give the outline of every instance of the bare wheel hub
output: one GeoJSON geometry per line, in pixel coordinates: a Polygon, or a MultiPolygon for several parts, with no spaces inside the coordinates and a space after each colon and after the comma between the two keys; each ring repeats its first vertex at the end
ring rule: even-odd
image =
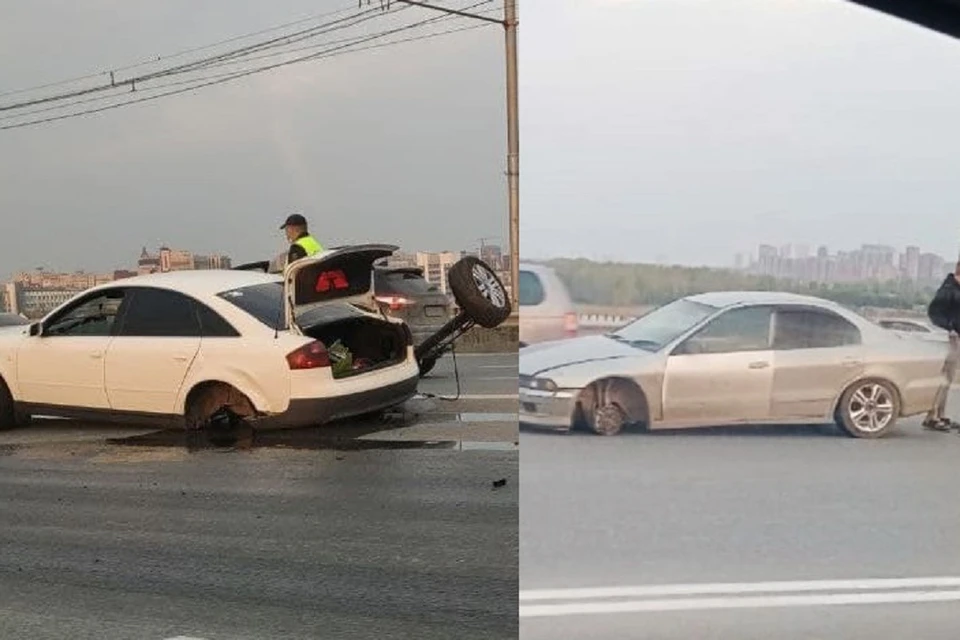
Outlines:
{"type": "Polygon", "coordinates": [[[607,405],[597,408],[594,417],[594,428],[595,432],[601,435],[614,435],[618,433],[623,429],[624,423],[624,415],[621,409],[616,405],[607,405]]]}
{"type": "Polygon", "coordinates": [[[480,264],[475,264],[471,271],[473,279],[480,293],[494,306],[499,309],[505,308],[506,300],[505,292],[492,272],[480,264]]]}

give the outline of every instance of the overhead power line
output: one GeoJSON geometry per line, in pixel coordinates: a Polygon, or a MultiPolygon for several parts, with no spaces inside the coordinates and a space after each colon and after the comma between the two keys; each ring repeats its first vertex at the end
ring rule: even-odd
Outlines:
{"type": "Polygon", "coordinates": [[[136,85],[154,79],[172,75],[200,68],[208,64],[239,56],[249,52],[256,52],[286,39],[305,35],[309,33],[320,35],[349,27],[383,15],[377,8],[368,10],[303,30],[292,34],[229,51],[224,53],[154,72],[117,80],[114,73],[110,72],[110,82],[68,92],[7,104],[0,104],[0,112],[21,109],[28,107],[112,90],[118,87],[130,87],[135,89],[136,85]]]}
{"type": "MultiPolygon", "coordinates": [[[[33,119],[0,126],[0,131],[27,127],[84,116],[193,91],[299,63],[333,57],[366,50],[377,49],[484,27],[489,24],[475,24],[409,37],[371,44],[365,44],[439,21],[442,18],[434,17],[365,36],[353,38],[341,44],[327,47],[319,51],[280,62],[238,71],[157,86],[139,90],[140,92],[153,91],[178,85],[187,85],[180,88],[128,100],[124,100],[111,104],[53,116],[33,119]]],[[[82,103],[119,97],[116,95],[89,98],[54,107],[47,107],[12,116],[6,116],[1,120],[19,119],[39,112],[65,108],[82,103]]],[[[126,92],[119,95],[130,95],[126,92]]]]}
{"type": "Polygon", "coordinates": [[[209,44],[180,50],[170,54],[156,56],[150,59],[113,68],[107,71],[88,74],[62,80],[34,86],[0,92],[0,97],[18,95],[102,77],[109,75],[110,71],[121,72],[139,68],[191,54],[209,50],[217,47],[288,28],[309,22],[349,12],[355,12],[356,8],[352,6],[307,17],[251,32],[235,36],[209,44]]]}

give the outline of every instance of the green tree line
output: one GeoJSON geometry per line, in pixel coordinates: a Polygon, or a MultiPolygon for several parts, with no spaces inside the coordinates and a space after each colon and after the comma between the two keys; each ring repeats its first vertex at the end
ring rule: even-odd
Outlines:
{"type": "Polygon", "coordinates": [[[813,295],[852,307],[867,307],[909,309],[927,305],[933,293],[933,289],[895,281],[826,284],[822,283],[802,283],[749,274],[728,269],[605,262],[601,263],[585,259],[556,259],[547,262],[565,283],[576,303],[627,307],[663,304],[683,296],[711,291],[734,290],[783,291],[813,295]]]}

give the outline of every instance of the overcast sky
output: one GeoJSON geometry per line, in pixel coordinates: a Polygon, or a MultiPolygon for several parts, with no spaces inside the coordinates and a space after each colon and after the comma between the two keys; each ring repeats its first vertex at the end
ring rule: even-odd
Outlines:
{"type": "MultiPolygon", "coordinates": [[[[303,211],[323,243],[392,242],[409,249],[456,250],[478,246],[480,237],[507,245],[502,29],[494,27],[298,65],[197,92],[34,128],[0,131],[0,276],[35,267],[100,270],[133,266],[143,244],[152,249],[164,244],[197,252],[224,252],[241,261],[271,257],[285,247],[278,225],[289,212],[303,211]]],[[[0,0],[0,93],[110,69],[332,10],[357,8],[356,0],[279,0],[249,3],[210,0],[126,1],[0,0]]],[[[420,8],[364,24],[368,33],[433,16],[420,8]]],[[[460,23],[435,26],[433,31],[466,25],[460,23]]],[[[329,41],[363,31],[326,36],[329,41]]],[[[0,104],[25,96],[0,96],[0,104]]]]}
{"type": "Polygon", "coordinates": [[[735,252],[754,251],[757,243],[827,245],[831,250],[855,248],[862,243],[916,244],[952,259],[960,246],[960,83],[960,42],[840,0],[525,0],[522,7],[521,82],[522,173],[521,255],[529,257],[568,256],[701,264],[732,264],[735,252]]]}

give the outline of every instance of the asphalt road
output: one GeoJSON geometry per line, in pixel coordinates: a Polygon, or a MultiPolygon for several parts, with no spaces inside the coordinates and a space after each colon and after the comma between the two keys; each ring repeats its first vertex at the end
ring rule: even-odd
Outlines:
{"type": "MultiPolygon", "coordinates": [[[[525,432],[521,435],[521,638],[532,640],[563,637],[725,640],[816,638],[845,639],[957,638],[960,619],[960,435],[924,432],[916,420],[905,421],[891,437],[874,442],[844,438],[829,427],[715,430],[625,435],[616,438],[525,432]],[[856,581],[837,585],[823,580],[856,581]],[[892,584],[885,579],[914,579],[892,584]]],[[[960,418],[960,394],[954,393],[950,404],[960,418]]]]}
{"type": "MultiPolygon", "coordinates": [[[[51,422],[0,435],[0,638],[143,639],[428,638],[515,638],[517,634],[518,458],[506,413],[516,409],[516,383],[498,379],[516,373],[516,356],[471,356],[460,360],[465,400],[427,400],[417,413],[378,424],[339,424],[320,429],[260,435],[225,447],[185,446],[181,439],[145,430],[51,422]],[[429,443],[417,438],[416,429],[440,429],[429,443]]],[[[448,397],[457,391],[447,361],[424,386],[426,392],[448,397]]]]}

